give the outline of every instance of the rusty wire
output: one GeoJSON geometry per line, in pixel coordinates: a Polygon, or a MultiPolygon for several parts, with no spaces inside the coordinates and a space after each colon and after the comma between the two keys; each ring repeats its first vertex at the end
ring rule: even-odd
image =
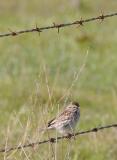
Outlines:
{"type": "Polygon", "coordinates": [[[58,24],[54,23],[52,25],[43,27],[38,27],[36,24],[35,28],[23,30],[15,31],[11,31],[13,30],[9,29],[10,32],[8,33],[0,34],[0,38],[10,36],[17,36],[21,34],[33,32],[37,32],[40,33],[45,30],[51,29],[55,29],[56,28],[59,34],[60,28],[71,26],[76,25],[78,25],[83,26],[84,24],[85,23],[93,21],[99,20],[103,21],[105,18],[114,17],[112,16],[117,16],[117,12],[114,13],[108,14],[103,15],[105,14],[101,14],[100,16],[96,17],[94,17],[86,19],[82,19],[82,18],[79,20],[67,23],[62,23],[58,24]]]}
{"type": "MultiPolygon", "coordinates": [[[[0,152],[4,152],[2,153],[6,152],[4,153],[9,152],[15,150],[19,150],[23,148],[34,147],[36,145],[40,145],[46,143],[50,143],[48,142],[53,143],[60,141],[58,140],[69,138],[66,136],[58,136],[60,137],[56,137],[41,141],[34,142],[27,144],[16,146],[8,148],[4,148],[0,149],[0,152]]],[[[77,132],[73,134],[70,135],[70,137],[75,137],[73,136],[78,137],[76,136],[87,134],[93,132],[98,132],[99,130],[103,131],[102,130],[110,128],[117,128],[117,123],[109,125],[98,127],[92,128],[88,130],[77,132]]]]}

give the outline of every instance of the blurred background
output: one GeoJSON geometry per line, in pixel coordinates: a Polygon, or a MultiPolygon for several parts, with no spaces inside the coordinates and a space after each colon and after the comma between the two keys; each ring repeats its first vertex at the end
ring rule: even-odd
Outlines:
{"type": "MultiPolygon", "coordinates": [[[[47,134],[40,134],[37,129],[45,125],[43,124],[57,114],[59,109],[62,110],[66,104],[74,100],[79,102],[81,106],[81,117],[80,122],[76,130],[83,130],[107,124],[116,123],[117,117],[117,46],[117,32],[116,28],[117,24],[116,17],[112,17],[102,21],[97,21],[84,24],[82,27],[76,26],[68,27],[60,29],[60,34],[57,33],[57,29],[43,31],[40,36],[36,33],[29,33],[14,37],[8,37],[0,38],[0,148],[12,146],[19,144],[23,144],[41,140],[48,138],[47,134]]],[[[92,1],[88,0],[50,0],[52,1],[44,0],[16,0],[0,0],[0,33],[5,33],[11,31],[34,28],[36,24],[40,27],[51,25],[55,22],[57,24],[70,22],[84,18],[94,17],[98,16],[102,13],[106,14],[116,12],[117,1],[113,0],[109,1],[105,0],[92,1]]],[[[64,140],[57,144],[52,145],[48,144],[37,146],[35,150],[31,148],[25,150],[11,152],[7,154],[0,154],[1,159],[10,159],[14,160],[29,159],[38,160],[51,159],[64,160],[62,159],[83,160],[87,159],[94,160],[117,160],[117,131],[114,129],[109,129],[102,132],[89,134],[84,136],[80,136],[75,140],[64,140]]],[[[50,137],[55,136],[55,132],[49,132],[50,137]]]]}

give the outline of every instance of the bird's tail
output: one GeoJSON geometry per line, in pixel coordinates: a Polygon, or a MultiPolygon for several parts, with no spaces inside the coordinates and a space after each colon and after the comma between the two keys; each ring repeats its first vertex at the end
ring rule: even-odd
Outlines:
{"type": "Polygon", "coordinates": [[[48,129],[46,128],[39,128],[38,132],[39,130],[40,134],[42,132],[44,132],[48,129]]]}
{"type": "Polygon", "coordinates": [[[48,130],[54,129],[51,127],[47,127],[45,128],[39,128],[39,132],[42,133],[46,132],[48,130]]]}

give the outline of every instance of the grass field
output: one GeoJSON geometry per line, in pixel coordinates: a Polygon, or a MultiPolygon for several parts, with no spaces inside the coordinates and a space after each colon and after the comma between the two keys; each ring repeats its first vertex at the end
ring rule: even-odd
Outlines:
{"type": "MultiPolygon", "coordinates": [[[[0,40],[0,132],[0,148],[14,146],[17,144],[23,144],[48,138],[48,133],[40,134],[38,131],[39,128],[44,126],[44,121],[47,121],[57,114],[58,109],[62,110],[64,105],[74,100],[79,102],[81,106],[81,115],[80,122],[76,130],[84,130],[89,128],[113,123],[117,123],[117,30],[116,28],[117,24],[116,17],[105,19],[102,24],[100,21],[88,23],[82,27],[77,27],[75,26],[61,29],[59,35],[56,29],[42,32],[40,36],[36,33],[30,33],[19,36],[2,38],[0,40]]],[[[62,23],[69,22],[80,19],[81,17],[86,18],[98,16],[102,11],[105,13],[111,13],[116,11],[117,2],[113,1],[99,0],[100,1],[81,0],[79,5],[67,0],[60,1],[60,0],[45,1],[35,0],[34,1],[28,0],[22,1],[8,0],[0,1],[0,33],[9,32],[9,28],[14,31],[35,27],[36,23],[39,27],[50,25],[54,22],[57,23],[62,23]]],[[[117,129],[109,129],[101,132],[89,134],[84,136],[80,136],[75,140],[63,140],[59,143],[51,145],[49,144],[38,146],[34,149],[30,148],[24,150],[11,152],[10,153],[0,154],[0,159],[9,160],[49,160],[53,159],[60,160],[79,160],[117,160],[117,129]]],[[[56,132],[49,132],[50,137],[55,136],[56,132]]]]}

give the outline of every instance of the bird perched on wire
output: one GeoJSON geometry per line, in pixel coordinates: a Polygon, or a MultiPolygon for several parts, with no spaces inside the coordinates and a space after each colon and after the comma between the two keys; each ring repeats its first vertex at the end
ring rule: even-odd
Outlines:
{"type": "Polygon", "coordinates": [[[55,118],[48,122],[47,127],[44,127],[46,128],[39,130],[42,131],[54,129],[58,130],[57,131],[65,136],[70,136],[68,135],[74,134],[74,130],[77,123],[80,117],[80,106],[78,102],[73,102],[71,103],[66,107],[64,111],[55,118]]]}

